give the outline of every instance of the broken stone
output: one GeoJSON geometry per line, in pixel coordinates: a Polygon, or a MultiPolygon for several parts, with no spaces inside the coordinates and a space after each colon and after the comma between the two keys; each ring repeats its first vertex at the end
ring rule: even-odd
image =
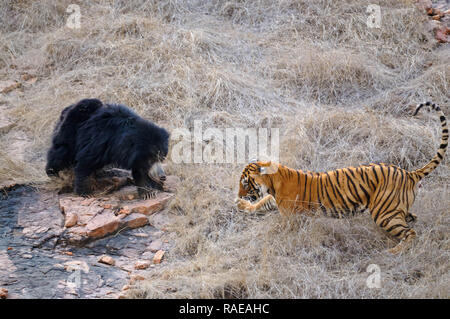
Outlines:
{"type": "Polygon", "coordinates": [[[8,290],[5,288],[0,288],[0,299],[6,299],[8,296],[8,290]]]}
{"type": "Polygon", "coordinates": [[[22,258],[26,259],[30,259],[34,257],[33,256],[29,254],[24,254],[23,253],[22,258]]]}
{"type": "Polygon", "coordinates": [[[151,264],[150,261],[146,261],[140,260],[135,263],[134,268],[137,270],[142,270],[147,269],[150,265],[151,264]]]}
{"type": "Polygon", "coordinates": [[[20,87],[22,83],[14,81],[9,81],[9,80],[7,81],[0,81],[0,93],[4,93],[5,94],[20,87]]]}
{"type": "Polygon", "coordinates": [[[106,235],[115,231],[119,228],[120,220],[118,217],[116,217],[112,211],[105,211],[101,214],[97,215],[89,221],[89,222],[86,226],[88,237],[99,238],[106,236],[106,235]]]}
{"type": "Polygon", "coordinates": [[[64,251],[62,252],[61,253],[61,254],[71,256],[73,256],[73,253],[69,251],[64,251]]]}
{"type": "Polygon", "coordinates": [[[72,227],[76,225],[78,220],[78,215],[74,213],[69,213],[71,214],[67,214],[66,217],[64,226],[67,228],[72,227]]]}
{"type": "Polygon", "coordinates": [[[144,226],[148,223],[148,219],[145,215],[138,213],[133,213],[129,215],[122,219],[122,222],[126,224],[127,227],[132,228],[136,228],[144,226]]]}
{"type": "Polygon", "coordinates": [[[104,208],[99,205],[98,201],[96,204],[92,204],[96,198],[94,198],[87,200],[81,197],[72,197],[68,196],[66,197],[60,198],[59,203],[61,211],[66,215],[66,219],[70,214],[74,214],[78,215],[77,219],[77,224],[82,226],[87,224],[93,217],[100,213],[104,211],[104,208]]]}
{"type": "Polygon", "coordinates": [[[149,215],[154,213],[162,209],[173,196],[173,194],[165,193],[158,193],[155,198],[146,200],[141,200],[134,203],[131,203],[123,207],[123,209],[128,210],[132,213],[140,213],[145,215],[149,215]]]}
{"type": "Polygon", "coordinates": [[[155,253],[161,249],[162,245],[162,241],[159,239],[155,239],[157,240],[152,241],[150,245],[148,247],[151,252],[155,253]]]}
{"type": "Polygon", "coordinates": [[[154,264],[158,264],[161,263],[162,260],[164,256],[165,252],[166,251],[160,250],[158,250],[155,254],[153,258],[153,262],[154,264]]]}
{"type": "Polygon", "coordinates": [[[101,263],[113,266],[115,265],[115,261],[112,257],[105,255],[104,255],[97,261],[100,263],[101,263]]]}

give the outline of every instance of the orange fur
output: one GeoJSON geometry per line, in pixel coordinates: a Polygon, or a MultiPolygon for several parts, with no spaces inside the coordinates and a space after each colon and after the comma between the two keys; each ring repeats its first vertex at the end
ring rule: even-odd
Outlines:
{"type": "Polygon", "coordinates": [[[240,181],[237,203],[237,207],[241,210],[252,212],[277,208],[284,215],[291,213],[301,213],[313,210],[320,210],[326,215],[341,218],[368,209],[375,223],[389,233],[402,241],[397,246],[390,250],[391,253],[398,253],[417,236],[415,232],[407,223],[416,220],[416,216],[408,212],[415,200],[417,183],[437,167],[442,159],[447,147],[448,137],[448,128],[445,117],[439,107],[429,102],[419,105],[415,113],[425,104],[439,113],[442,127],[442,135],[441,144],[436,154],[430,162],[422,168],[411,172],[393,165],[379,164],[362,165],[357,167],[349,167],[323,173],[318,173],[292,169],[277,163],[260,161],[248,164],[244,169],[240,181]],[[254,199],[253,203],[245,199],[254,199]]]}

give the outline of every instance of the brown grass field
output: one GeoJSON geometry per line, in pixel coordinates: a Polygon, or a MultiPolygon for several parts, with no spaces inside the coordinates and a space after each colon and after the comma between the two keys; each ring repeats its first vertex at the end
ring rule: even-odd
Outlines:
{"type": "MultiPolygon", "coordinates": [[[[44,186],[51,184],[44,171],[46,152],[50,144],[51,132],[62,108],[84,97],[97,97],[104,101],[125,103],[143,116],[171,130],[182,127],[191,128],[194,120],[203,120],[203,127],[257,127],[280,128],[280,162],[290,167],[321,171],[372,162],[392,163],[411,170],[420,168],[433,157],[438,147],[441,133],[438,119],[433,113],[423,112],[415,118],[411,117],[415,104],[428,100],[435,101],[450,118],[449,98],[450,52],[448,44],[437,44],[426,24],[428,17],[408,1],[374,1],[381,6],[381,28],[368,28],[366,8],[373,0],[256,0],[169,0],[155,1],[133,0],[98,0],[81,2],[81,29],[71,29],[66,26],[68,4],[79,1],[65,0],[59,1],[3,0],[0,4],[0,80],[21,80],[22,73],[33,73],[39,79],[33,84],[23,82],[22,87],[0,96],[0,105],[5,115],[18,121],[9,133],[0,133],[0,180],[44,186]],[[10,142],[17,135],[30,141],[23,156],[17,155],[10,142]]],[[[130,290],[128,297],[138,298],[450,298],[450,162],[447,157],[431,175],[424,179],[412,211],[419,216],[414,227],[418,235],[412,248],[397,257],[385,251],[397,243],[377,227],[367,213],[349,219],[297,216],[282,218],[276,211],[263,216],[239,213],[234,205],[242,164],[174,164],[168,157],[168,173],[180,176],[182,182],[170,207],[172,221],[169,228],[174,246],[161,266],[153,269],[148,279],[130,290]],[[381,270],[381,289],[366,287],[368,264],[377,264],[381,270]]]]}

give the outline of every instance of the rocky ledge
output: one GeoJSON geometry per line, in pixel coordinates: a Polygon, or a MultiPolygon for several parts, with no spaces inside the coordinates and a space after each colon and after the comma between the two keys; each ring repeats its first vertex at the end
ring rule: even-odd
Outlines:
{"type": "Polygon", "coordinates": [[[97,196],[88,199],[67,194],[60,195],[49,191],[37,190],[29,186],[15,186],[3,191],[0,199],[0,298],[122,298],[129,287],[145,277],[146,268],[164,267],[164,262],[170,255],[170,234],[165,230],[170,219],[166,207],[178,182],[178,177],[171,176],[166,180],[167,192],[160,192],[153,198],[145,200],[138,199],[135,186],[127,186],[106,196],[97,196]]]}

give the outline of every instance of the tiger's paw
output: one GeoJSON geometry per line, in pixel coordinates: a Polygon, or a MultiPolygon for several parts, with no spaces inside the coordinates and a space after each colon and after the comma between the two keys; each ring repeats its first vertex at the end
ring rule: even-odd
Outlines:
{"type": "Polygon", "coordinates": [[[237,208],[242,211],[249,212],[253,212],[255,209],[253,205],[248,201],[241,198],[237,198],[235,201],[236,205],[237,203],[237,208]]]}
{"type": "Polygon", "coordinates": [[[394,255],[398,255],[401,251],[402,253],[402,247],[398,247],[400,246],[398,245],[392,248],[387,250],[390,254],[394,255]]]}

